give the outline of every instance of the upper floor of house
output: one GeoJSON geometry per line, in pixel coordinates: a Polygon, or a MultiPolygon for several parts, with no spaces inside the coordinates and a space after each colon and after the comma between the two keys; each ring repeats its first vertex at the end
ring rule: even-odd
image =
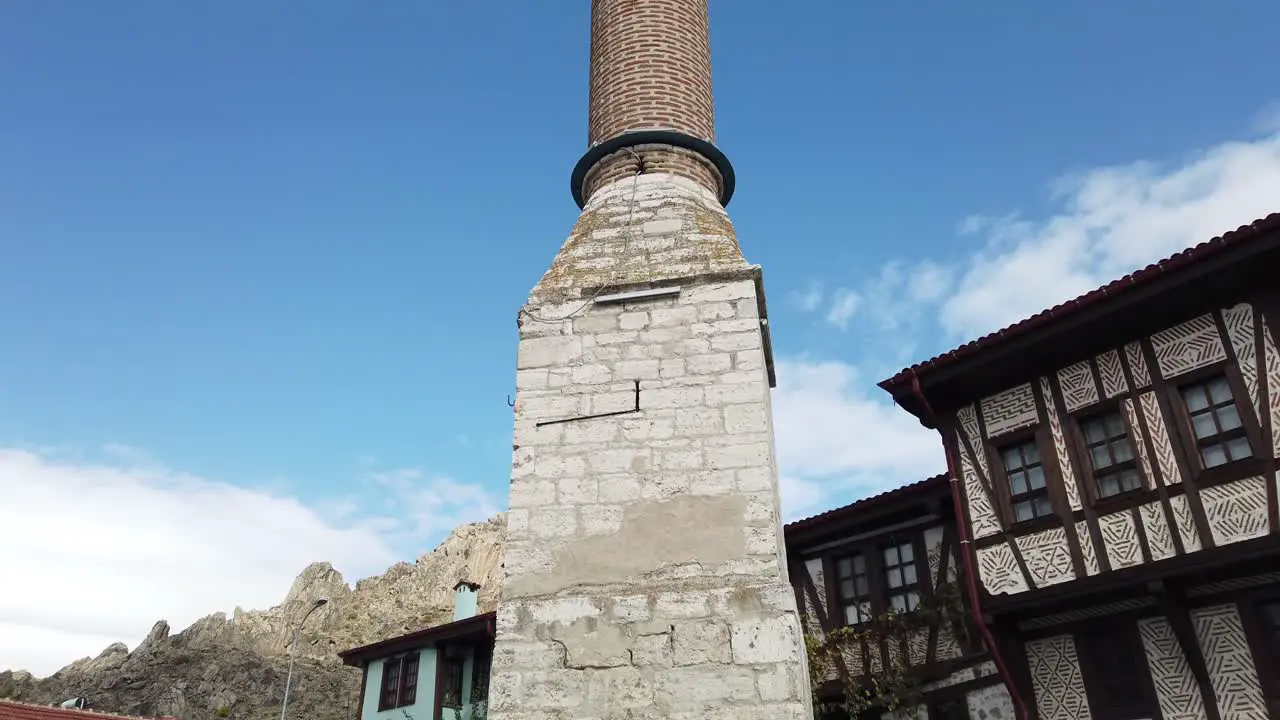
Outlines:
{"type": "Polygon", "coordinates": [[[485,717],[488,695],[488,684],[495,634],[495,613],[477,614],[478,585],[461,580],[455,587],[455,613],[451,622],[342,652],[339,656],[346,665],[362,668],[361,696],[357,720],[478,720],[485,717]]]}
{"type": "Polygon", "coordinates": [[[1100,591],[1120,582],[1149,582],[1195,568],[1278,551],[1277,464],[1280,446],[1280,215],[1272,215],[1035,317],[905,371],[881,384],[902,406],[942,433],[949,465],[961,480],[964,520],[987,609],[1010,608],[1054,595],[1100,591]]]}
{"type": "Polygon", "coordinates": [[[949,478],[941,474],[787,525],[784,529],[791,582],[795,590],[809,650],[809,670],[818,681],[816,701],[839,709],[833,717],[847,717],[846,697],[853,685],[881,690],[902,670],[911,675],[912,701],[920,704],[920,712],[931,718],[970,717],[972,710],[1008,700],[977,636],[964,599],[963,576],[949,478]]]}

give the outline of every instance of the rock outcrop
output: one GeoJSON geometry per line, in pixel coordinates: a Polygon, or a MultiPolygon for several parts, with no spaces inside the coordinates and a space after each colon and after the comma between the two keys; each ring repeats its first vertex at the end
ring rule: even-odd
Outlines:
{"type": "Polygon", "coordinates": [[[86,697],[92,710],[149,716],[170,715],[180,720],[227,718],[254,720],[278,717],[288,663],[287,651],[294,623],[321,597],[329,597],[300,634],[290,699],[290,717],[311,720],[351,720],[359,701],[359,671],[341,665],[337,652],[450,620],[453,609],[453,585],[462,578],[481,584],[479,600],[481,613],[494,609],[500,590],[506,522],[503,513],[488,521],[459,526],[438,547],[411,563],[399,562],[381,575],[358,580],[353,589],[329,563],[315,562],[300,573],[282,603],[265,611],[236,609],[230,618],[224,613],[209,614],[173,636],[167,622],[161,619],[132,652],[122,643],[111,644],[95,657],[83,657],[43,680],[21,670],[0,672],[0,697],[45,704],[86,697]]]}

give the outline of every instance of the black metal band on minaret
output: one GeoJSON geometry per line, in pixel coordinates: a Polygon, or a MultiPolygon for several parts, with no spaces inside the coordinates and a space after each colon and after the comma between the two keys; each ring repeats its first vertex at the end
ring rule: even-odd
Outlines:
{"type": "Polygon", "coordinates": [[[570,180],[572,196],[579,209],[585,208],[587,198],[583,195],[587,173],[602,159],[624,149],[643,145],[658,144],[683,148],[700,154],[715,166],[721,178],[720,204],[726,207],[732,198],[736,185],[735,171],[727,156],[716,146],[708,142],[677,131],[669,130],[640,130],[623,133],[589,148],[574,166],[570,180]]]}

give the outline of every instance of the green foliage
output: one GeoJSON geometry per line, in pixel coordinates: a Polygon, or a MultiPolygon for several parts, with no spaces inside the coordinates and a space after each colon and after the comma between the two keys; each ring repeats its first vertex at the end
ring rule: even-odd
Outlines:
{"type": "Polygon", "coordinates": [[[921,680],[916,669],[911,667],[906,656],[907,639],[914,632],[936,623],[947,626],[958,641],[965,637],[964,610],[957,585],[947,582],[937,588],[933,599],[911,613],[887,612],[856,626],[844,626],[825,633],[820,638],[806,632],[805,638],[816,716],[839,707],[853,717],[874,709],[894,714],[921,702],[921,680]],[[820,706],[818,699],[820,688],[834,670],[841,683],[843,697],[839,703],[820,706]],[[869,670],[860,676],[842,671],[848,665],[842,658],[861,658],[857,665],[869,670]],[[880,647],[889,648],[889,654],[872,672],[871,653],[881,658],[880,647]]]}
{"type": "Polygon", "coordinates": [[[221,718],[228,718],[231,714],[231,709],[227,706],[221,706],[216,709],[214,713],[216,717],[221,718]]]}

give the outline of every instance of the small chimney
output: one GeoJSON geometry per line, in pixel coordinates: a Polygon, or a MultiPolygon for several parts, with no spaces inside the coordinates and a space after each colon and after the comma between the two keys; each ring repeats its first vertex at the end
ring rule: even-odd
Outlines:
{"type": "Polygon", "coordinates": [[[478,604],[478,591],[481,585],[461,579],[454,587],[455,593],[455,603],[454,622],[476,616],[478,604]]]}

